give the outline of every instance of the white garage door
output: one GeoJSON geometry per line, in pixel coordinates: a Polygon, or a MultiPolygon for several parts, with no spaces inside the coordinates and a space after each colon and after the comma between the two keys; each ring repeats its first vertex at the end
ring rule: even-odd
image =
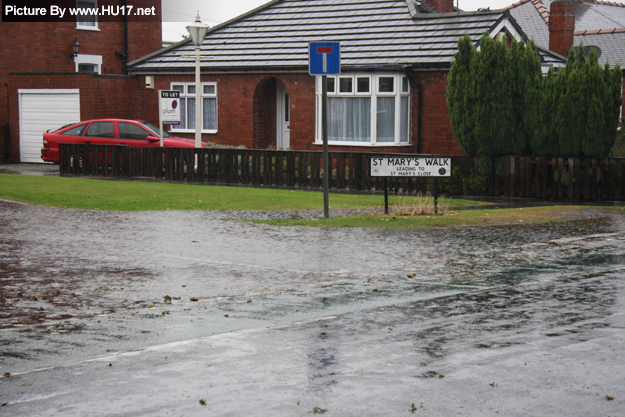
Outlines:
{"type": "Polygon", "coordinates": [[[18,89],[19,97],[20,125],[20,162],[37,162],[42,163],[41,156],[41,149],[43,145],[43,133],[47,130],[60,127],[66,124],[80,121],[80,102],[78,89],[18,89]]]}

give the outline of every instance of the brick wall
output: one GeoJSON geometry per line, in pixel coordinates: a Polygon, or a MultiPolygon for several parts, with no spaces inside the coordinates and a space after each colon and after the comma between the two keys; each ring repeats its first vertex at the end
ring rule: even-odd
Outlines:
{"type": "MultiPolygon", "coordinates": [[[[0,38],[3,44],[0,53],[0,126],[9,123],[9,114],[14,115],[20,112],[15,101],[7,101],[7,94],[17,94],[8,90],[9,74],[20,73],[70,73],[75,71],[75,62],[70,56],[72,52],[71,44],[75,39],[81,44],[79,54],[102,56],[102,74],[124,74],[123,61],[114,51],[124,52],[124,25],[120,18],[119,21],[98,21],[98,31],[76,29],[76,22],[54,22],[20,23],[6,22],[0,23],[0,38]],[[11,108],[7,107],[7,102],[12,102],[11,108]]],[[[155,7],[157,16],[149,21],[132,21],[128,22],[129,60],[133,60],[162,48],[162,32],[161,25],[153,20],[160,21],[161,11],[161,3],[150,0],[133,0],[128,3],[138,7],[155,7]]],[[[100,0],[98,5],[112,4],[119,5],[115,0],[100,0]]],[[[15,83],[18,78],[13,78],[11,89],[27,87],[15,87],[15,83]]],[[[19,130],[17,125],[11,125],[11,132],[19,130]]],[[[51,83],[59,83],[58,79],[51,79],[51,83]]],[[[68,80],[70,76],[65,74],[64,79],[68,80]]],[[[40,78],[35,83],[42,82],[40,78]]],[[[86,95],[81,92],[81,98],[86,95]]]]}
{"type": "MultiPolygon", "coordinates": [[[[216,82],[218,97],[218,132],[214,134],[204,134],[202,139],[225,145],[243,145],[249,148],[264,148],[275,145],[276,125],[275,92],[277,80],[283,82],[290,94],[291,120],[290,144],[292,148],[300,150],[320,150],[322,146],[314,144],[315,134],[315,78],[303,73],[263,73],[259,74],[230,74],[202,75],[202,82],[216,82]]],[[[194,82],[194,74],[155,76],[155,89],[145,89],[145,77],[103,76],[67,73],[63,74],[31,74],[13,75],[9,77],[9,100],[12,109],[10,122],[13,147],[12,157],[15,162],[19,159],[18,88],[80,88],[81,120],[105,117],[143,119],[158,125],[158,90],[170,89],[170,82],[194,82]]],[[[419,72],[412,77],[411,118],[411,144],[407,146],[372,147],[344,146],[330,146],[335,151],[403,152],[416,154],[419,130],[419,88],[422,92],[423,100],[421,135],[422,154],[463,154],[461,148],[456,144],[447,115],[445,92],[447,84],[446,71],[419,72]]],[[[180,134],[176,136],[194,138],[194,133],[180,134]]]]}
{"type": "MultiPolygon", "coordinates": [[[[218,132],[214,134],[204,134],[202,139],[221,144],[263,149],[276,144],[276,125],[275,92],[277,80],[283,81],[289,92],[291,109],[290,136],[290,144],[293,149],[302,150],[320,150],[322,146],[314,144],[315,136],[315,80],[310,75],[302,73],[263,73],[259,74],[202,74],[202,82],[216,82],[218,95],[218,132]]],[[[372,147],[366,146],[331,146],[332,151],[344,151],[397,152],[416,153],[418,133],[418,88],[416,83],[420,84],[423,91],[422,132],[422,152],[434,154],[463,154],[462,149],[456,144],[447,115],[446,98],[445,94],[447,83],[445,71],[419,73],[413,77],[411,115],[411,144],[407,146],[372,147]]],[[[186,75],[165,75],[155,76],[155,90],[143,89],[143,102],[150,121],[158,123],[157,90],[171,89],[170,82],[194,82],[194,74],[186,75]]],[[[193,138],[193,133],[176,133],[177,136],[193,138]]]]}
{"type": "MultiPolygon", "coordinates": [[[[297,73],[263,73],[261,74],[228,74],[202,75],[202,82],[216,82],[218,99],[218,132],[214,134],[204,134],[202,138],[218,144],[231,145],[243,145],[250,148],[257,147],[266,148],[270,142],[275,146],[276,111],[275,106],[275,79],[281,80],[289,91],[291,112],[290,130],[291,146],[298,149],[315,149],[314,144],[315,91],[314,78],[307,74],[297,73]]],[[[149,100],[151,119],[158,122],[157,90],[170,89],[170,82],[195,82],[194,74],[182,75],[155,76],[155,89],[145,94],[155,98],[149,100]]],[[[194,133],[184,134],[175,135],[192,138],[194,133]]]]}
{"type": "MultiPolygon", "coordinates": [[[[422,72],[415,75],[414,81],[422,86],[423,92],[423,106],[421,118],[422,122],[422,153],[431,154],[449,154],[462,155],[464,152],[457,143],[453,134],[448,116],[448,112],[446,104],[447,71],[433,71],[429,72],[422,72]]],[[[413,142],[416,137],[416,132],[413,131],[413,142]]],[[[417,103],[414,99],[412,103],[417,103]]]]}

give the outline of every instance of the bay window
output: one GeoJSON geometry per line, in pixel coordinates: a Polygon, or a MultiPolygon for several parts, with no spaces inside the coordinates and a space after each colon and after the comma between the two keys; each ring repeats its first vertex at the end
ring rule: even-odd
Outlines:
{"type": "MultiPolygon", "coordinates": [[[[328,101],[328,142],[337,145],[376,145],[380,146],[399,145],[405,145],[409,143],[410,107],[410,93],[408,79],[402,75],[381,75],[356,74],[350,75],[327,76],[328,101]]],[[[317,104],[316,143],[321,143],[321,77],[317,77],[317,104]]]]}
{"type": "MultiPolygon", "coordinates": [[[[195,132],[195,114],[196,88],[195,83],[171,83],[171,90],[180,91],[180,105],[181,121],[180,125],[173,125],[171,132],[182,132],[191,133],[195,132]]],[[[217,133],[218,122],[217,111],[217,84],[214,82],[201,83],[202,92],[201,97],[202,133],[217,133]]]]}

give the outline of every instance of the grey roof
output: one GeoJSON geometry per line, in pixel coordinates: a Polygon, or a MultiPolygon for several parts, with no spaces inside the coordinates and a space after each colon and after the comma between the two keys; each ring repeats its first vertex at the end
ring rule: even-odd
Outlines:
{"type": "MultiPolygon", "coordinates": [[[[582,41],[585,46],[598,46],[602,52],[599,59],[602,65],[609,61],[611,65],[618,63],[625,67],[625,4],[599,1],[594,3],[586,2],[575,2],[575,26],[574,45],[578,46],[582,41]]],[[[511,14],[529,38],[534,39],[537,45],[545,48],[549,48],[549,32],[548,28],[549,10],[552,0],[524,0],[509,7],[511,14]]]]}
{"type": "MultiPolygon", "coordinates": [[[[476,41],[509,14],[501,10],[482,12],[458,12],[439,14],[419,13],[425,9],[413,5],[412,0],[276,0],[228,22],[210,29],[201,47],[202,71],[272,70],[279,69],[308,70],[308,43],[318,41],[339,41],[341,45],[341,66],[346,71],[366,68],[449,67],[457,48],[457,40],[467,33],[476,41]]],[[[147,73],[189,71],[195,67],[192,42],[185,40],[130,63],[129,68],[130,73],[147,73]]]]}
{"type": "Polygon", "coordinates": [[[625,69],[625,31],[621,32],[609,33],[601,33],[579,34],[575,36],[574,45],[578,47],[582,41],[585,46],[597,46],[601,52],[599,59],[600,64],[603,65],[607,62],[612,66],[620,64],[621,68],[625,69]]]}
{"type": "Polygon", "coordinates": [[[549,34],[548,25],[543,16],[541,16],[539,8],[530,0],[528,0],[515,4],[510,8],[510,12],[517,24],[521,26],[529,38],[534,40],[537,45],[548,49],[549,45],[549,34]]]}

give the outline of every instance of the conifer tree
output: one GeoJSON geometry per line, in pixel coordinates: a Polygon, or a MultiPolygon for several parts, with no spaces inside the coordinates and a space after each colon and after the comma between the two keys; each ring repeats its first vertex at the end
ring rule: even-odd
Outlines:
{"type": "Polygon", "coordinates": [[[512,57],[511,68],[514,72],[514,80],[515,78],[514,91],[515,109],[517,109],[517,128],[515,129],[516,137],[514,144],[515,148],[512,155],[521,155],[528,154],[531,148],[530,143],[531,139],[541,127],[541,119],[540,106],[536,104],[541,103],[542,89],[542,74],[540,58],[533,40],[526,45],[513,40],[511,47],[512,57]]]}
{"type": "Polygon", "coordinates": [[[556,76],[553,68],[550,68],[546,76],[543,81],[541,90],[537,93],[537,98],[533,107],[537,113],[534,117],[534,124],[532,129],[527,131],[530,137],[530,145],[534,156],[550,157],[559,155],[559,145],[556,124],[552,116],[556,114],[557,107],[556,82],[556,76]]]}
{"type": "MultiPolygon", "coordinates": [[[[604,157],[608,156],[616,139],[620,107],[622,103],[621,89],[622,75],[619,65],[611,71],[608,64],[602,69],[599,64],[597,52],[593,48],[586,58],[583,43],[577,49],[571,48],[565,68],[558,73],[553,92],[544,91],[553,95],[557,103],[555,111],[544,121],[553,123],[555,127],[559,152],[552,156],[580,157],[578,156],[604,157]]],[[[551,86],[545,85],[545,91],[551,86]]]]}
{"type": "Polygon", "coordinates": [[[458,40],[458,52],[456,52],[454,62],[451,67],[448,77],[447,100],[447,106],[450,120],[454,134],[458,143],[467,155],[477,155],[477,143],[474,132],[473,104],[474,100],[474,84],[471,79],[471,66],[476,54],[475,48],[468,34],[458,40]]]}
{"type": "Polygon", "coordinates": [[[623,104],[623,73],[618,63],[612,71],[608,62],[606,62],[603,72],[603,76],[607,87],[608,92],[605,99],[605,122],[606,136],[604,146],[604,154],[607,155],[612,151],[616,142],[618,129],[621,118],[621,107],[623,104]]]}
{"type": "Polygon", "coordinates": [[[508,155],[523,155],[528,151],[529,137],[526,129],[536,129],[535,117],[538,112],[535,105],[540,95],[541,72],[539,59],[533,42],[528,46],[512,40],[509,49],[505,41],[495,41],[486,33],[480,40],[480,50],[478,51],[468,35],[458,41],[458,49],[448,77],[447,100],[450,122],[457,141],[468,155],[476,155],[480,157],[480,171],[485,174],[492,172],[494,157],[508,155]]]}
{"type": "Polygon", "coordinates": [[[448,77],[447,100],[450,122],[457,141],[467,154],[480,157],[480,171],[485,174],[492,172],[494,157],[508,155],[523,155],[529,152],[537,156],[555,156],[576,157],[580,156],[603,157],[608,156],[616,140],[622,102],[622,73],[619,65],[611,70],[608,63],[601,69],[596,51],[592,50],[586,57],[583,45],[570,50],[566,65],[555,72],[552,67],[543,79],[538,53],[533,41],[526,45],[512,40],[508,49],[505,42],[495,41],[486,33],[481,39],[479,52],[468,35],[459,40],[458,49],[448,77]]]}

